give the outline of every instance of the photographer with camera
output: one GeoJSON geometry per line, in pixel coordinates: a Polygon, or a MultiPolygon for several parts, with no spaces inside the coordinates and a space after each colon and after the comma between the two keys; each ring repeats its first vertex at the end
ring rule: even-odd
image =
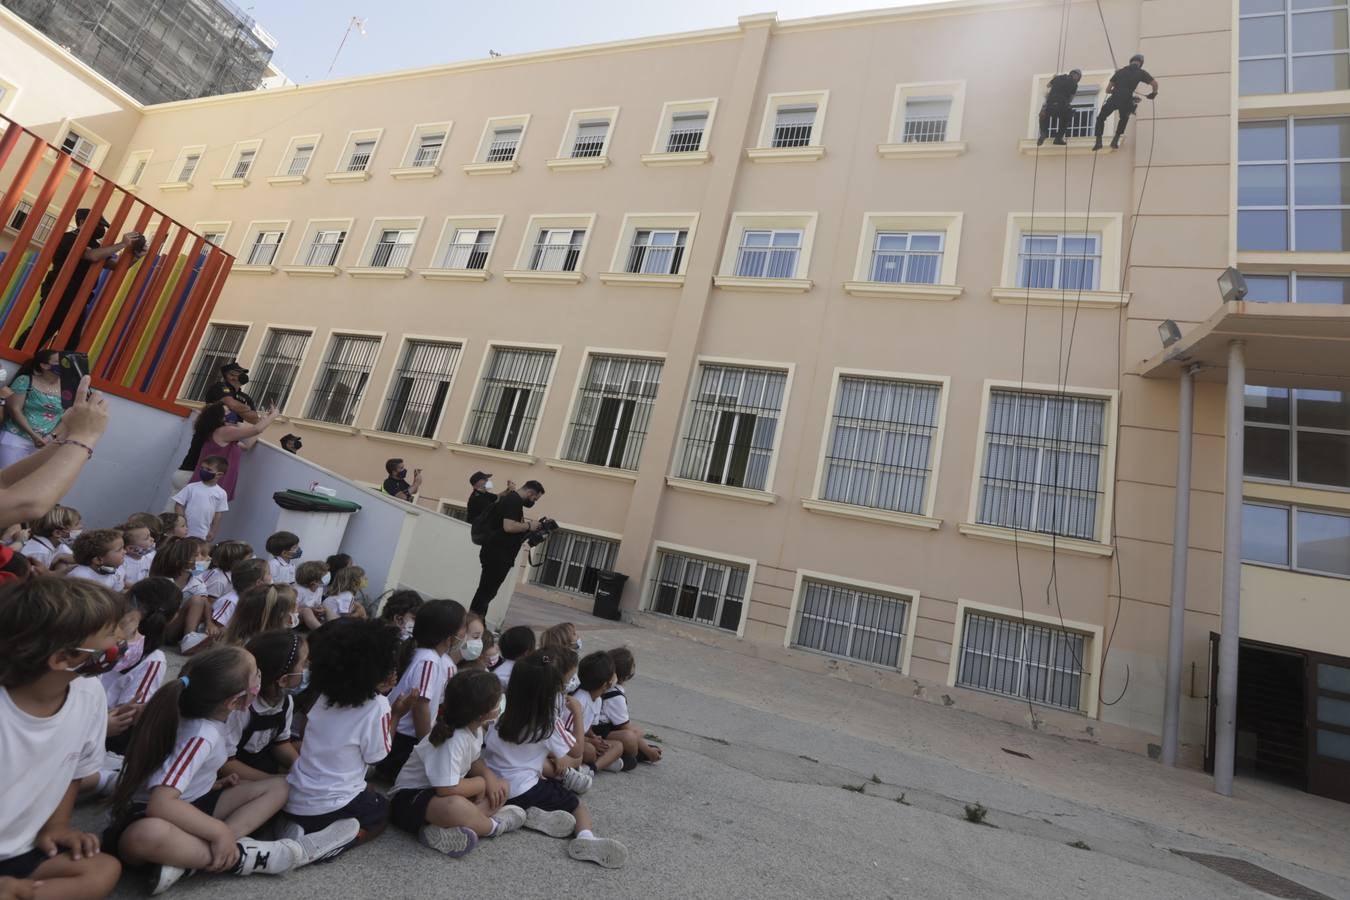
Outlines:
{"type": "Polygon", "coordinates": [[[477,590],[471,602],[470,611],[485,617],[489,606],[509,573],[522,546],[528,538],[532,546],[543,540],[546,535],[558,526],[549,519],[531,520],[525,517],[524,510],[533,506],[545,492],[541,482],[529,480],[518,490],[504,491],[496,501],[473,525],[473,541],[480,546],[481,577],[477,590]]]}

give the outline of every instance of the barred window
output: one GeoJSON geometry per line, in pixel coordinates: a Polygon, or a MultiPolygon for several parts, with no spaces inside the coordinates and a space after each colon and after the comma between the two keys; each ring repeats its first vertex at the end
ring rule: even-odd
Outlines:
{"type": "Polygon", "coordinates": [[[700,369],[698,386],[692,399],[682,451],[677,471],[679,477],[723,485],[761,490],[766,488],[786,385],[786,372],[780,370],[704,364],[700,369]]]}
{"type": "Polygon", "coordinates": [[[663,550],[658,554],[650,606],[653,612],[702,624],[710,625],[735,632],[739,629],[746,598],[749,572],[747,567],[703,559],[663,550]]]}
{"type": "Polygon", "coordinates": [[[629,273],[666,275],[680,273],[687,236],[687,229],[638,229],[634,234],[625,270],[629,273]]]}
{"type": "Polygon", "coordinates": [[[837,393],[820,499],[921,515],[925,513],[928,483],[932,467],[931,452],[937,429],[941,390],[940,385],[849,376],[841,377],[837,393]]]}
{"type": "Polygon", "coordinates": [[[818,109],[816,104],[783,105],[776,110],[771,145],[776,148],[787,148],[807,146],[811,143],[811,137],[818,109]]]}
{"type": "Polygon", "coordinates": [[[1065,137],[1086,137],[1094,135],[1099,89],[1097,85],[1080,85],[1070,103],[1071,117],[1064,130],[1065,137]]]}
{"type": "Polygon", "coordinates": [[[435,437],[459,360],[462,347],[457,343],[409,340],[391,383],[380,427],[382,431],[431,439],[435,437]]]}
{"type": "Polygon", "coordinates": [[[586,234],[586,229],[541,229],[531,253],[529,267],[532,271],[576,271],[586,234]]]}
{"type": "Polygon", "coordinates": [[[409,163],[410,167],[419,168],[434,167],[439,161],[445,141],[446,135],[445,131],[436,131],[419,135],[409,163]]]}
{"type": "Polygon", "coordinates": [[[347,234],[346,230],[336,229],[329,229],[315,231],[303,265],[310,266],[326,267],[335,265],[338,259],[347,234]]]}
{"type": "MultiPolygon", "coordinates": [[[[42,244],[49,238],[56,223],[56,216],[51,213],[44,213],[34,231],[31,238],[34,243],[42,244]]],[[[32,210],[32,203],[27,200],[20,200],[16,206],[7,227],[16,232],[22,228],[32,210]]]]}
{"type": "Polygon", "coordinates": [[[702,145],[709,114],[705,109],[683,113],[673,114],[664,151],[668,153],[691,152],[698,151],[702,145]]]}
{"type": "Polygon", "coordinates": [[[979,523],[1090,540],[1097,539],[1099,514],[1103,496],[1107,403],[1104,399],[993,389],[989,397],[985,455],[981,477],[978,516],[979,523]]]}
{"type": "Polygon", "coordinates": [[[277,329],[269,329],[257,361],[254,366],[251,384],[255,385],[254,394],[260,409],[273,408],[284,410],[300,368],[310,337],[309,332],[277,329]]]}
{"type": "Polygon", "coordinates": [[[514,452],[529,452],[554,361],[554,351],[495,347],[478,389],[466,443],[514,452]]]}
{"type": "Polygon", "coordinates": [[[246,262],[249,265],[269,266],[274,263],[279,246],[284,239],[285,232],[281,230],[263,230],[255,233],[253,240],[250,246],[246,262]]]}
{"type": "Polygon", "coordinates": [[[374,244],[368,266],[378,268],[400,268],[407,267],[411,259],[412,251],[419,232],[415,229],[382,229],[378,239],[374,244]]]}
{"type": "Polygon", "coordinates": [[[560,529],[551,536],[544,545],[542,564],[533,571],[532,579],[534,583],[582,594],[594,595],[599,572],[613,569],[619,546],[617,541],[560,529]]]}
{"type": "Polygon", "coordinates": [[[240,154],[235,163],[231,177],[235,179],[243,179],[247,178],[252,166],[257,153],[256,149],[244,149],[240,154]]]}
{"type": "Polygon", "coordinates": [[[957,680],[958,686],[1027,699],[1035,703],[1073,710],[1082,710],[1082,685],[1085,675],[1087,635],[1059,628],[968,612],[963,627],[957,680]]]}
{"type": "Polygon", "coordinates": [[[485,155],[484,161],[489,163],[513,161],[523,134],[524,126],[511,126],[495,129],[485,155]]]}
{"type": "Polygon", "coordinates": [[[334,335],[327,358],[322,367],[310,400],[307,418],[342,425],[351,425],[365,390],[379,351],[380,339],[376,337],[345,335],[334,335]]]}
{"type": "Polygon", "coordinates": [[[802,585],[794,646],[831,655],[894,668],[902,667],[902,653],[910,607],[909,599],[813,580],[803,580],[802,585]]]}
{"type": "Polygon", "coordinates": [[[951,96],[914,96],[907,99],[905,104],[902,143],[910,143],[945,142],[952,101],[951,96]]]}
{"type": "Polygon", "coordinates": [[[176,180],[181,183],[186,183],[191,182],[201,158],[201,154],[190,154],[183,158],[182,164],[178,173],[176,180]]]}
{"type": "Polygon", "coordinates": [[[580,388],[564,455],[565,459],[594,465],[636,470],[659,385],[663,362],[659,360],[592,355],[580,388]]]}
{"type": "Polygon", "coordinates": [[[344,167],[346,172],[362,172],[368,169],[377,143],[376,139],[358,139],[352,145],[344,167]]]}
{"type": "Polygon", "coordinates": [[[460,228],[456,230],[439,263],[440,268],[463,270],[480,270],[484,269],[495,238],[495,229],[460,228]]]}
{"type": "Polygon", "coordinates": [[[583,158],[600,157],[603,152],[611,123],[607,120],[583,121],[578,125],[571,153],[572,158],[583,158]]]}
{"type": "Polygon", "coordinates": [[[461,521],[468,522],[467,511],[466,505],[448,501],[442,501],[440,505],[440,513],[448,517],[461,521]]]}
{"type": "Polygon", "coordinates": [[[247,334],[248,326],[211,323],[206,330],[197,359],[192,369],[182,396],[187,400],[204,401],[207,387],[220,379],[220,367],[236,360],[247,334]]]}
{"type": "Polygon", "coordinates": [[[287,176],[304,176],[307,170],[315,149],[315,143],[304,143],[295,146],[286,171],[287,176]]]}

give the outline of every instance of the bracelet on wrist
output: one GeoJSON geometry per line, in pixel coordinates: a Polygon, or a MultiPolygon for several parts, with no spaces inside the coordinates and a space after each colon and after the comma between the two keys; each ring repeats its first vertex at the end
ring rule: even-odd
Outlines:
{"type": "Polygon", "coordinates": [[[88,459],[92,459],[94,452],[93,448],[89,445],[77,440],[66,438],[58,438],[53,441],[59,446],[70,445],[78,447],[84,450],[87,454],[88,459]]]}

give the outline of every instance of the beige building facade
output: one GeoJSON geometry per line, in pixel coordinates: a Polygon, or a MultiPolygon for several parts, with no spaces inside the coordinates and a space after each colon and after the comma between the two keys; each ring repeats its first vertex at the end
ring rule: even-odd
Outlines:
{"type": "MultiPolygon", "coordinates": [[[[1340,207],[1338,157],[1311,156],[1306,203],[1292,180],[1303,156],[1239,166],[1239,146],[1278,141],[1247,123],[1279,121],[1293,135],[1301,118],[1350,114],[1345,46],[1307,53],[1312,28],[1280,0],[1108,0],[1095,2],[954,2],[789,22],[751,15],[732,27],[142,108],[106,149],[105,171],[237,256],[184,394],[195,401],[220,363],[236,358],[251,369],[253,396],[279,406],[309,458],[375,483],[390,456],[426,472],[422,504],[462,510],[472,470],[548,487],[538,509],[564,526],[536,556],[525,587],[587,606],[598,569],[628,574],[624,610],[648,624],[853,680],[1144,752],[1162,731],[1178,431],[1177,382],[1141,375],[1167,319],[1186,333],[1221,308],[1215,276],[1239,263],[1266,300],[1299,282],[1334,292],[1350,246],[1265,247],[1276,200],[1287,218],[1340,207]],[[1163,90],[1130,125],[1121,150],[1091,153],[1091,124],[1114,66],[1138,50],[1163,90]],[[1036,144],[1037,115],[1049,76],[1083,68],[1067,148],[1036,144]],[[1248,91],[1279,64],[1291,82],[1259,96],[1248,91]]],[[[1249,392],[1249,455],[1267,466],[1248,479],[1242,637],[1332,658],[1350,655],[1350,414],[1333,378],[1303,400],[1280,385],[1249,392]],[[1280,440],[1310,466],[1269,458],[1280,440]],[[1307,548],[1296,537],[1299,521],[1318,530],[1307,548]]],[[[1204,750],[1211,697],[1211,634],[1220,630],[1225,434],[1223,385],[1197,383],[1181,727],[1191,762],[1204,750]]],[[[1328,760],[1350,732],[1326,718],[1328,760]]],[[[1344,28],[1344,6],[1328,2],[1330,28],[1344,28]]],[[[1319,308],[1331,321],[1347,310],[1342,299],[1319,308]]]]}

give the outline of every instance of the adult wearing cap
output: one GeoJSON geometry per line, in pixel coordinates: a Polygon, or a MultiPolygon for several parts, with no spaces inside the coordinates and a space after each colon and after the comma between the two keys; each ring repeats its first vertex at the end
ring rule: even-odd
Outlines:
{"type": "MultiPolygon", "coordinates": [[[[466,520],[472,524],[497,501],[498,495],[493,492],[492,474],[480,471],[476,471],[471,475],[470,480],[472,491],[466,502],[466,520]]],[[[506,490],[511,491],[515,490],[515,482],[508,480],[506,490]]]]}
{"type": "Polygon", "coordinates": [[[204,397],[206,403],[222,402],[225,407],[232,422],[245,421],[251,424],[256,424],[260,418],[254,399],[242,389],[249,382],[249,371],[236,361],[232,361],[220,367],[221,379],[207,387],[204,397]]]}
{"type": "MultiPolygon", "coordinates": [[[[58,333],[78,298],[80,288],[91,266],[98,264],[103,268],[113,268],[117,262],[119,252],[130,247],[137,258],[145,254],[145,240],[138,232],[128,231],[119,242],[105,247],[100,243],[111,224],[100,216],[99,222],[90,234],[85,248],[81,255],[44,331],[39,347],[45,347],[58,333]]],[[[47,301],[58,276],[75,247],[79,229],[90,215],[89,208],[80,208],[75,213],[75,228],[62,235],[53,254],[50,268],[41,287],[39,311],[47,301]]],[[[95,294],[90,292],[64,349],[73,350],[77,348],[85,325],[90,302],[95,294]]],[[[22,346],[29,336],[31,325],[19,335],[14,346],[22,346]]]]}
{"type": "Polygon", "coordinates": [[[281,448],[287,452],[297,455],[303,446],[302,439],[293,433],[289,433],[282,437],[280,444],[281,448]]]}

